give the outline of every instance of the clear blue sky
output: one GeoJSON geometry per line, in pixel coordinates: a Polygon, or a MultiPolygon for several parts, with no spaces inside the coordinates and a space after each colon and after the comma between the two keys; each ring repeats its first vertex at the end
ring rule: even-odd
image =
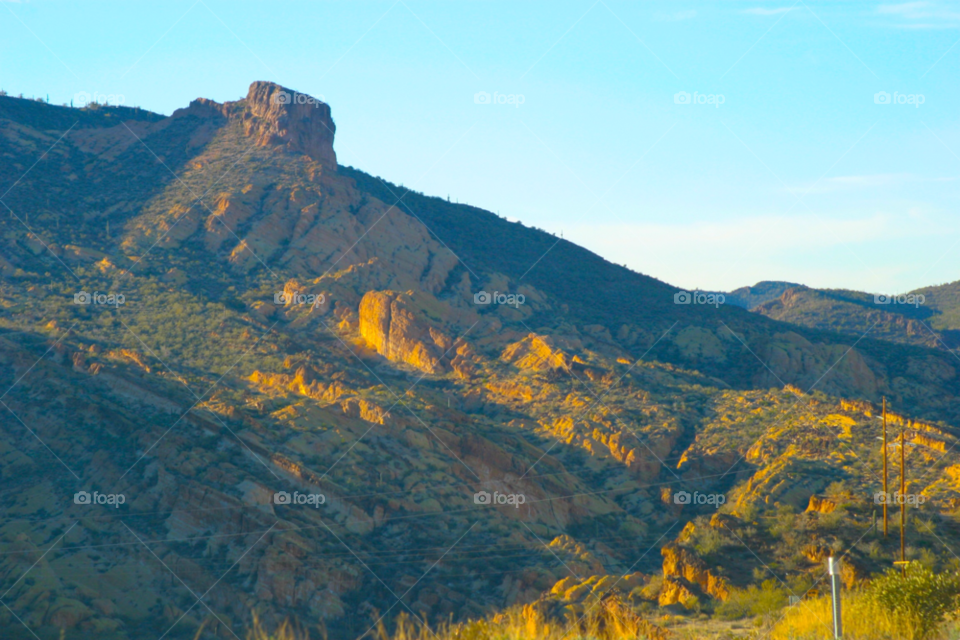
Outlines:
{"type": "Polygon", "coordinates": [[[727,289],[769,278],[890,293],[960,279],[960,108],[960,5],[937,2],[617,2],[613,0],[530,2],[253,2],[206,0],[147,2],[0,1],[0,88],[64,103],[80,92],[122,96],[125,103],[168,114],[200,95],[220,101],[240,98],[252,80],[272,80],[330,102],[338,128],[336,146],[340,161],[424,192],[468,202],[559,234],[629,267],[680,286],[727,289]],[[475,102],[477,92],[491,94],[489,105],[475,102]],[[889,93],[890,104],[876,104],[877,92],[889,93]]]}

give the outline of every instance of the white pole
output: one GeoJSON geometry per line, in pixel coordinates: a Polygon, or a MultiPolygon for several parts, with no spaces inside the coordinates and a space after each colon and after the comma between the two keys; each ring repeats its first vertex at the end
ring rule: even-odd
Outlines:
{"type": "Polygon", "coordinates": [[[842,636],[841,606],[840,595],[840,571],[839,563],[832,556],[828,558],[828,572],[831,578],[834,637],[836,640],[840,640],[842,636]]]}

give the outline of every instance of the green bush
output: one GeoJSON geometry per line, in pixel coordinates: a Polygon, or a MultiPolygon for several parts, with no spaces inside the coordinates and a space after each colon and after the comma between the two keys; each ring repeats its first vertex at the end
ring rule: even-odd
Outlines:
{"type": "Polygon", "coordinates": [[[930,637],[949,612],[955,609],[960,591],[960,575],[953,573],[936,574],[919,563],[914,562],[909,565],[905,575],[895,570],[888,571],[884,576],[873,581],[868,592],[871,598],[885,608],[914,619],[917,630],[916,636],[920,638],[930,637]]]}
{"type": "Polygon", "coordinates": [[[736,589],[732,591],[728,600],[717,606],[715,614],[724,619],[736,619],[751,616],[766,616],[776,613],[788,603],[788,591],[772,579],[762,582],[760,586],[752,585],[745,589],[736,589]]]}

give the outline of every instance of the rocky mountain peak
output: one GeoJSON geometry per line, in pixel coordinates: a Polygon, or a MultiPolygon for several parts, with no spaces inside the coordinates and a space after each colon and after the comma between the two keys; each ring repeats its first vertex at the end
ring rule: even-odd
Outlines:
{"type": "Polygon", "coordinates": [[[284,144],[290,151],[306,155],[332,169],[337,167],[336,157],[333,147],[335,128],[329,105],[318,99],[271,82],[257,81],[250,85],[242,114],[245,134],[256,137],[258,145],[284,144]]]}

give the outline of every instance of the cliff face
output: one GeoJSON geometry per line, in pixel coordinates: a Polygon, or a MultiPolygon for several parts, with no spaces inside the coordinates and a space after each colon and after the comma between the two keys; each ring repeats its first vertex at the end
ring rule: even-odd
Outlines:
{"type": "Polygon", "coordinates": [[[330,170],[335,170],[337,165],[336,157],[333,147],[335,128],[329,105],[317,99],[270,82],[257,81],[250,85],[241,117],[246,134],[254,137],[258,145],[284,144],[289,151],[306,155],[321,163],[330,170]]]}
{"type": "Polygon", "coordinates": [[[439,373],[447,369],[441,359],[453,346],[453,340],[441,331],[427,324],[412,303],[410,294],[400,294],[389,291],[380,292],[372,291],[364,295],[359,306],[359,331],[361,336],[379,353],[391,361],[409,364],[427,373],[439,373]]]}
{"type": "MultiPolygon", "coordinates": [[[[676,545],[671,544],[662,548],[663,562],[663,573],[665,578],[672,579],[674,583],[683,585],[684,580],[687,584],[695,585],[704,593],[718,600],[726,600],[729,596],[729,588],[724,578],[714,575],[703,561],[691,552],[676,545]]],[[[682,602],[685,598],[683,589],[665,590],[661,597],[660,604],[664,605],[676,602],[682,602]]]]}

